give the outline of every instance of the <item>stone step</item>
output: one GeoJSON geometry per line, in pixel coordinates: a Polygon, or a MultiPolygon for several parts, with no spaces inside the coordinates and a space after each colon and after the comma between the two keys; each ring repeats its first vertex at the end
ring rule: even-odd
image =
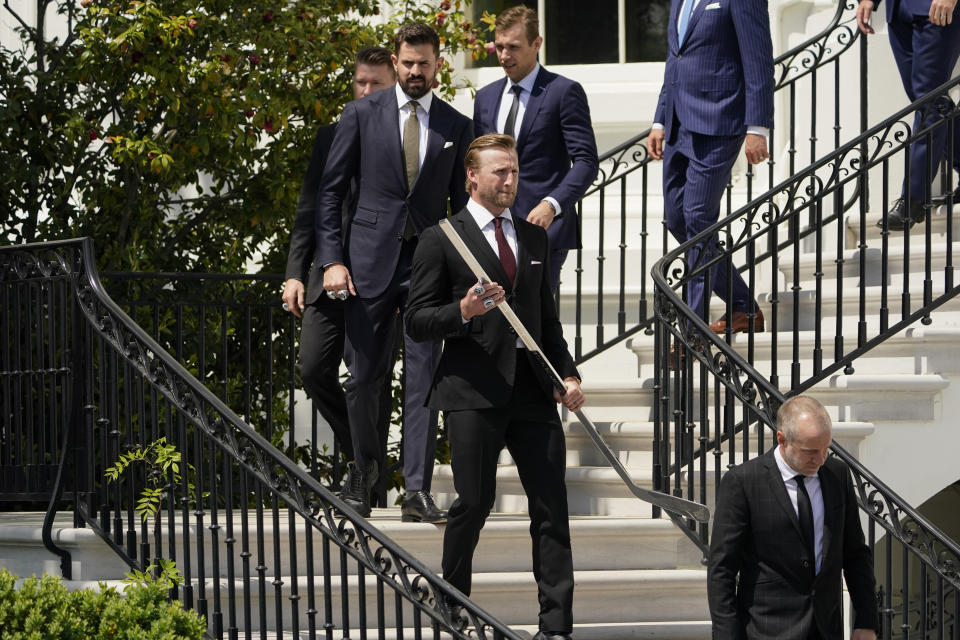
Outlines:
{"type": "MultiPolygon", "coordinates": [[[[573,517],[570,522],[571,536],[577,567],[585,570],[634,569],[663,569],[698,566],[700,551],[668,520],[633,517],[573,517]],[[644,540],[642,545],[629,544],[610,552],[625,540],[644,540]]],[[[474,566],[477,572],[531,571],[529,521],[526,514],[493,513],[488,520],[480,539],[474,566]]],[[[39,533],[43,514],[25,514],[24,524],[9,524],[8,513],[0,517],[0,565],[21,577],[41,573],[60,574],[59,559],[44,548],[39,533]]],[[[121,579],[129,568],[90,528],[72,529],[72,520],[61,515],[56,521],[52,536],[72,554],[74,580],[121,579]]],[[[431,570],[439,574],[444,525],[401,522],[399,508],[374,509],[369,522],[431,570]]],[[[289,519],[285,513],[279,517],[279,535],[275,537],[268,517],[262,539],[265,552],[264,564],[268,575],[291,573],[289,519]],[[279,543],[280,566],[276,568],[274,558],[274,542],[279,543]]],[[[302,572],[306,565],[304,524],[298,520],[294,533],[296,543],[298,571],[302,572]]],[[[314,532],[314,573],[322,573],[322,549],[314,532]]],[[[208,535],[205,539],[205,575],[212,575],[212,555],[208,535]]],[[[331,572],[340,573],[340,553],[331,545],[331,572]]],[[[234,551],[233,568],[237,573],[243,568],[238,533],[238,542],[234,551]]],[[[219,562],[221,578],[228,575],[229,566],[221,543],[219,562]]],[[[183,528],[176,526],[177,550],[181,571],[184,567],[180,536],[183,528]]],[[[252,537],[250,567],[261,564],[256,555],[256,540],[252,537]]],[[[191,555],[192,577],[198,577],[196,553],[191,555]]],[[[168,548],[167,528],[161,537],[164,553],[168,548]]],[[[235,518],[235,533],[240,531],[241,518],[235,518]]],[[[196,542],[196,527],[191,525],[191,539],[196,542]]]]}
{"type": "MultiPolygon", "coordinates": [[[[633,495],[616,472],[611,467],[588,467],[580,466],[566,469],[566,482],[569,514],[576,515],[624,516],[648,518],[652,515],[651,505],[633,495]]],[[[499,465],[496,477],[497,490],[493,510],[507,513],[527,513],[527,498],[514,465],[499,465]]],[[[432,490],[438,502],[447,505],[452,503],[456,496],[449,465],[436,465],[432,490]]],[[[629,469],[632,480],[641,488],[652,489],[652,472],[648,469],[629,469]]],[[[712,495],[713,477],[708,479],[708,496],[712,495]]]]}
{"type": "MultiPolygon", "coordinates": [[[[931,226],[930,231],[936,242],[941,243],[945,239],[949,216],[946,205],[938,204],[934,208],[930,217],[931,226]]],[[[878,246],[882,231],[876,224],[882,217],[881,202],[879,198],[875,198],[876,208],[866,213],[864,217],[863,236],[872,242],[876,239],[878,246]]],[[[861,229],[859,213],[854,211],[848,213],[846,217],[846,228],[855,241],[861,237],[861,229]]],[[[914,225],[910,230],[911,240],[925,236],[925,223],[914,225]]],[[[903,231],[890,231],[891,243],[902,243],[903,231]]],[[[953,237],[957,237],[960,226],[960,222],[954,217],[952,224],[953,237]]],[[[960,213],[960,203],[954,203],[953,207],[954,213],[960,213]]],[[[891,206],[896,196],[891,196],[888,202],[891,206]]]]}
{"type": "MultiPolygon", "coordinates": [[[[871,239],[870,246],[863,249],[848,249],[842,253],[843,262],[841,272],[845,280],[850,279],[859,280],[861,273],[861,252],[864,257],[864,272],[867,286],[881,284],[883,257],[880,239],[871,239]]],[[[897,276],[904,273],[905,264],[911,274],[923,274],[928,256],[921,238],[911,238],[910,251],[906,253],[902,239],[891,238],[888,243],[887,258],[889,282],[897,280],[897,276]]],[[[802,282],[812,279],[817,269],[816,255],[811,252],[804,252],[796,264],[791,260],[782,260],[778,265],[780,271],[788,283],[793,283],[795,271],[802,282]]],[[[948,244],[942,241],[933,243],[929,256],[933,270],[941,269],[947,264],[948,244]]],[[[832,250],[822,257],[820,270],[826,274],[834,277],[838,272],[838,266],[835,262],[836,257],[832,250]]],[[[950,246],[953,263],[957,263],[960,258],[960,242],[953,242],[950,246]]]]}
{"type": "MultiPolygon", "coordinates": [[[[919,373],[952,373],[960,370],[960,327],[935,326],[913,326],[895,335],[858,358],[854,364],[856,373],[914,374],[919,373]]],[[[789,375],[795,344],[798,350],[801,379],[813,375],[813,353],[817,347],[815,331],[800,331],[795,336],[781,332],[777,337],[776,345],[778,364],[781,375],[789,375]]],[[[654,340],[649,336],[628,339],[629,348],[637,355],[637,365],[641,376],[654,376],[654,340]]],[[[756,366],[767,373],[771,358],[774,335],[768,332],[754,334],[753,361],[756,366]]],[[[834,354],[833,334],[821,335],[822,360],[824,365],[833,362],[834,354]]],[[[730,343],[738,353],[747,358],[749,351],[749,337],[745,334],[732,334],[730,343]]],[[[855,324],[843,332],[848,338],[843,348],[848,352],[857,346],[855,340],[857,333],[855,324]]]]}
{"type": "MultiPolygon", "coordinates": [[[[824,404],[834,421],[920,420],[930,420],[933,415],[933,402],[938,394],[949,386],[949,379],[937,374],[882,374],[862,375],[856,374],[851,376],[835,375],[819,383],[810,391],[824,404]]],[[[589,416],[593,421],[638,420],[651,420],[653,413],[653,379],[649,378],[635,384],[625,384],[618,387],[603,385],[598,381],[584,380],[584,393],[590,403],[587,407],[589,416]]],[[[694,391],[699,394],[699,375],[694,375],[694,391]]],[[[714,391],[711,387],[707,401],[712,407],[714,391]]],[[[698,409],[700,403],[695,403],[694,411],[698,409]]]]}
{"type": "MultiPolygon", "coordinates": [[[[643,639],[666,640],[709,640],[711,636],[710,620],[608,623],[577,623],[575,619],[572,636],[579,640],[636,640],[643,639]]],[[[393,628],[385,629],[382,636],[383,640],[409,640],[417,637],[414,628],[407,627],[400,630],[393,628]]],[[[511,630],[526,640],[530,640],[538,631],[537,625],[511,625],[511,630]]],[[[288,631],[282,635],[268,630],[263,636],[267,640],[290,640],[295,637],[288,631]]],[[[323,637],[322,630],[318,630],[315,637],[302,630],[295,640],[312,640],[323,637]]],[[[378,629],[368,629],[366,637],[380,639],[381,635],[378,629]]],[[[433,638],[433,631],[421,630],[422,638],[433,638]]],[[[454,638],[451,634],[441,631],[439,637],[443,640],[454,638]]]]}
{"type": "MultiPolygon", "coordinates": [[[[576,570],[575,577],[574,619],[581,625],[644,622],[673,622],[677,620],[707,620],[706,568],[660,570],[656,569],[596,571],[576,570]]],[[[278,581],[268,577],[262,591],[256,578],[248,582],[250,589],[244,592],[245,583],[241,580],[206,581],[203,586],[208,611],[213,612],[217,586],[224,629],[235,625],[240,631],[266,629],[277,630],[277,604],[281,607],[280,617],[286,630],[295,615],[301,629],[307,628],[310,584],[314,590],[314,605],[318,610],[318,624],[323,625],[323,577],[281,576],[278,581]],[[246,597],[253,615],[249,627],[242,620],[246,597]],[[237,613],[236,621],[229,618],[231,590],[237,613]],[[295,586],[298,599],[292,601],[295,586]]],[[[474,573],[471,598],[481,607],[507,625],[536,625],[538,608],[536,585],[532,573],[518,571],[474,573]]],[[[355,625],[359,619],[359,582],[354,572],[344,583],[340,575],[331,576],[330,584],[332,622],[341,627],[344,601],[348,604],[351,625],[355,625]]],[[[376,578],[368,574],[364,580],[367,627],[376,621],[377,603],[376,578]]],[[[386,587],[383,622],[389,626],[396,626],[396,603],[390,588],[386,587]]],[[[101,583],[122,588],[118,581],[64,581],[69,589],[98,588],[101,583]]],[[[412,606],[405,602],[401,605],[403,621],[413,620],[412,606]]],[[[194,598],[200,597],[200,583],[193,583],[194,598]]]]}

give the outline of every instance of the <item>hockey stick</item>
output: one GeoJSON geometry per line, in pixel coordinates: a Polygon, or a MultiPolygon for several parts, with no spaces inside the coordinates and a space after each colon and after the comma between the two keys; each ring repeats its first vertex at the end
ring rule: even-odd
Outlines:
{"type": "MultiPolygon", "coordinates": [[[[662,492],[649,490],[639,486],[632,479],[624,466],[604,441],[594,425],[581,409],[574,412],[583,427],[601,453],[636,497],[651,504],[683,517],[691,518],[700,523],[709,522],[709,509],[704,505],[662,492]]],[[[553,384],[561,393],[565,392],[565,387],[562,379],[508,303],[504,300],[496,307],[501,311],[524,345],[541,365],[553,384]]],[[[492,282],[479,263],[448,220],[444,219],[439,222],[440,228],[479,281],[486,283],[492,282]]]]}

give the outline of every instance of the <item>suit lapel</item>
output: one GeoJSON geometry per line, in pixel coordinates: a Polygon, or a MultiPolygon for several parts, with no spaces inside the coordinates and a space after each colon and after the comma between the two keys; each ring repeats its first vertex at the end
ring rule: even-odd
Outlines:
{"type": "Polygon", "coordinates": [[[843,510],[835,508],[834,502],[839,500],[842,493],[841,489],[837,482],[837,478],[823,465],[818,473],[824,511],[824,518],[822,548],[823,563],[825,566],[834,534],[840,531],[843,510]]]}
{"type": "Polygon", "coordinates": [[[458,230],[465,242],[469,247],[485,272],[492,280],[503,286],[506,291],[510,289],[509,280],[501,264],[498,256],[493,250],[480,229],[469,212],[465,210],[457,218],[458,230]]]}
{"type": "Polygon", "coordinates": [[[435,94],[432,99],[427,140],[427,147],[422,165],[418,174],[417,184],[420,180],[420,176],[430,173],[446,141],[452,137],[449,133],[450,117],[444,108],[445,106],[435,94]]]}
{"type": "Polygon", "coordinates": [[[396,159],[392,164],[396,172],[396,178],[400,180],[402,185],[406,185],[405,159],[403,153],[402,143],[399,125],[399,117],[395,89],[383,89],[375,95],[380,112],[380,125],[384,133],[383,142],[386,146],[385,152],[396,159]]]}
{"type": "Polygon", "coordinates": [[[481,114],[481,121],[489,123],[489,131],[495,133],[499,132],[497,128],[499,111],[503,99],[503,95],[507,81],[506,76],[492,84],[493,99],[489,100],[483,114],[481,114]]]}
{"type": "Polygon", "coordinates": [[[674,0],[671,3],[671,8],[668,26],[668,48],[675,54],[678,49],[678,38],[677,23],[680,9],[682,8],[683,0],[674,0]]]}
{"type": "MultiPolygon", "coordinates": [[[[706,5],[712,0],[700,0],[699,2],[692,12],[686,31],[681,49],[689,42],[693,32],[700,17],[704,11],[706,5]]],[[[687,0],[691,2],[696,0],[687,0]]]]}
{"type": "Polygon", "coordinates": [[[539,111],[543,104],[548,88],[550,78],[548,72],[541,66],[538,72],[530,98],[525,108],[524,114],[520,126],[521,130],[517,142],[517,149],[519,155],[522,151],[525,144],[533,122],[535,121],[539,111]]]}
{"type": "Polygon", "coordinates": [[[803,538],[797,513],[790,499],[786,489],[785,483],[781,474],[772,450],[763,457],[764,465],[767,469],[769,476],[768,481],[777,502],[784,511],[792,523],[799,537],[803,538]]]}
{"type": "Polygon", "coordinates": [[[520,283],[528,270],[531,262],[531,257],[527,248],[532,241],[527,239],[528,230],[519,223],[519,218],[511,213],[515,230],[516,230],[518,248],[517,265],[517,270],[514,283],[514,289],[516,289],[516,285],[520,283]]]}

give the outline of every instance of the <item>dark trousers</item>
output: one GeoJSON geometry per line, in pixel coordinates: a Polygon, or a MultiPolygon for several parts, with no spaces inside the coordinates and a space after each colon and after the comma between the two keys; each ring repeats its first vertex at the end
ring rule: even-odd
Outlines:
{"type": "MultiPolygon", "coordinates": [[[[304,389],[323,418],[330,426],[339,445],[347,460],[354,461],[354,449],[348,418],[346,399],[339,375],[341,362],[344,356],[344,303],[323,300],[313,304],[307,305],[302,318],[300,338],[299,367],[304,389]]],[[[390,379],[381,386],[380,397],[381,409],[377,418],[377,458],[381,465],[385,463],[387,439],[390,425],[391,411],[391,398],[390,379]]],[[[385,499],[385,478],[383,484],[378,483],[376,494],[385,499]]]]}
{"type": "MultiPolygon", "coordinates": [[[[943,27],[932,24],[926,15],[913,15],[902,11],[888,26],[888,32],[892,50],[905,91],[911,102],[922,97],[950,79],[960,52],[960,3],[954,10],[952,23],[943,27]]],[[[938,114],[940,110],[949,111],[953,105],[947,97],[916,113],[912,131],[918,132],[936,122],[941,121],[928,138],[924,135],[910,147],[910,175],[904,182],[903,195],[909,193],[910,202],[923,202],[926,196],[926,188],[936,177],[941,159],[947,152],[953,168],[960,171],[960,120],[955,119],[952,144],[947,145],[948,123],[938,114]],[[932,172],[927,166],[932,161],[932,172]]]]}
{"type": "Polygon", "coordinates": [[[506,445],[514,459],[528,502],[534,576],[538,584],[541,630],[568,633],[572,630],[573,571],[565,481],[565,441],[555,402],[543,392],[525,353],[518,353],[516,375],[512,399],[508,407],[482,410],[447,411],[445,417],[451,450],[451,462],[457,498],[450,509],[444,535],[442,565],[444,579],[469,596],[471,588],[472,561],[479,535],[495,499],[497,462],[502,448],[506,445]]]}
{"type": "MultiPolygon", "coordinates": [[[[743,136],[710,136],[692,133],[682,127],[675,115],[675,124],[670,138],[665,145],[663,170],[666,225],[671,234],[681,243],[697,235],[717,222],[725,189],[730,179],[731,170],[743,142],[743,136]]],[[[710,289],[725,302],[730,301],[733,311],[752,311],[757,308],[746,284],[736,269],[729,273],[724,260],[719,260],[709,269],[710,289]],[[732,289],[728,288],[728,281],[732,277],[732,289]]],[[[710,292],[706,290],[706,271],[702,271],[688,282],[688,305],[706,320],[709,308],[710,292]]],[[[692,269],[703,265],[717,254],[715,238],[691,248],[688,252],[688,263],[692,269]]]]}
{"type": "MultiPolygon", "coordinates": [[[[379,393],[385,380],[389,381],[396,360],[390,347],[397,340],[398,315],[405,307],[408,293],[412,257],[416,244],[415,240],[405,241],[393,279],[383,294],[374,298],[351,297],[345,305],[345,360],[351,375],[345,384],[349,422],[357,463],[361,469],[367,469],[377,455],[377,417],[383,404],[379,393]]],[[[403,427],[402,431],[405,487],[407,491],[430,490],[436,446],[437,413],[424,406],[441,346],[436,342],[417,343],[407,338],[404,331],[404,355],[405,363],[403,427]]]]}

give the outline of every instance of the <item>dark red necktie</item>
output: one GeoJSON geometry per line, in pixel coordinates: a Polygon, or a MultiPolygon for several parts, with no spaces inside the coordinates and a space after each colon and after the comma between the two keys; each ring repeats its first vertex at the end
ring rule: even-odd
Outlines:
{"type": "Polygon", "coordinates": [[[498,251],[501,263],[509,279],[511,286],[515,279],[517,266],[515,257],[508,243],[502,228],[503,217],[498,216],[493,218],[495,226],[495,236],[497,243],[498,251]]]}

